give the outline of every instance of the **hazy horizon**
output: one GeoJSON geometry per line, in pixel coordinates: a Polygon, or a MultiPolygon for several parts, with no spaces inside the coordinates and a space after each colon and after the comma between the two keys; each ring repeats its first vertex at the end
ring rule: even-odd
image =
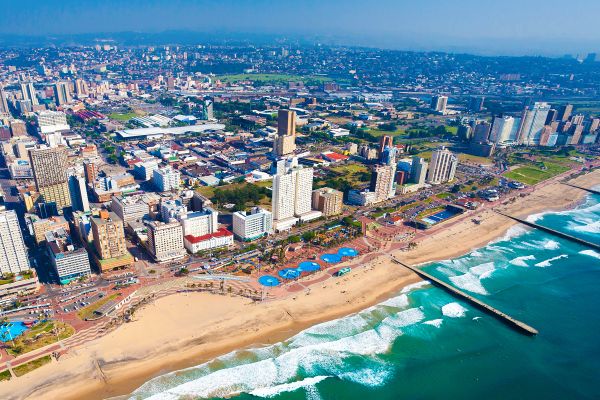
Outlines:
{"type": "Polygon", "coordinates": [[[206,0],[131,0],[127,1],[109,0],[82,3],[71,0],[49,0],[24,7],[17,0],[6,0],[4,16],[9,15],[0,26],[0,34],[6,37],[11,35],[41,37],[90,34],[105,37],[123,32],[137,32],[155,35],[165,31],[177,31],[218,35],[269,35],[304,39],[308,41],[404,50],[422,50],[457,51],[493,55],[546,55],[581,54],[589,52],[600,52],[600,26],[595,21],[600,12],[600,2],[589,0],[573,0],[567,3],[556,0],[532,0],[528,1],[506,0],[502,3],[489,0],[462,0],[453,2],[432,0],[425,4],[402,0],[382,0],[375,2],[356,0],[307,1],[302,2],[263,0],[225,0],[217,2],[206,0]]]}

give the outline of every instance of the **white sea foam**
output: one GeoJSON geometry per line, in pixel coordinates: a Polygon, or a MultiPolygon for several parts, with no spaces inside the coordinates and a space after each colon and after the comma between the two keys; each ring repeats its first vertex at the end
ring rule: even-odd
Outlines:
{"type": "Polygon", "coordinates": [[[271,387],[261,388],[256,389],[250,392],[250,394],[256,396],[265,398],[269,398],[274,397],[282,393],[287,392],[291,392],[297,390],[301,388],[306,388],[310,386],[313,386],[322,381],[328,378],[330,376],[318,376],[306,378],[300,381],[282,384],[271,387]]]}
{"type": "Polygon", "coordinates": [[[514,225],[509,228],[503,236],[497,239],[490,242],[489,244],[494,244],[500,242],[508,241],[516,237],[520,236],[529,231],[529,229],[528,229],[522,225],[514,225]]]}
{"type": "Polygon", "coordinates": [[[393,297],[379,304],[381,306],[387,306],[397,308],[403,308],[407,307],[409,303],[408,301],[408,297],[405,293],[395,297],[393,297]]]}
{"type": "Polygon", "coordinates": [[[488,274],[494,271],[495,267],[493,262],[490,262],[482,264],[469,268],[469,272],[480,277],[484,275],[488,276],[488,274]]]}
{"type": "Polygon", "coordinates": [[[536,256],[532,255],[526,255],[528,256],[523,256],[517,257],[511,260],[510,259],[510,264],[517,266],[525,267],[529,266],[526,261],[529,260],[534,260],[536,256]]]}
{"type": "Polygon", "coordinates": [[[579,254],[590,256],[595,258],[600,259],[600,253],[599,253],[595,251],[590,249],[591,250],[584,250],[579,252],[579,254]]]}
{"type": "Polygon", "coordinates": [[[433,326],[437,328],[440,328],[443,322],[443,319],[433,319],[435,320],[431,320],[423,322],[423,324],[429,325],[433,326]]]}
{"type": "Polygon", "coordinates": [[[536,267],[546,267],[551,266],[553,261],[555,261],[559,259],[566,258],[569,256],[565,254],[563,254],[543,261],[535,264],[536,267]]]}
{"type": "Polygon", "coordinates": [[[356,370],[352,370],[344,372],[338,375],[341,379],[348,380],[369,387],[376,387],[381,386],[392,376],[393,372],[391,368],[382,367],[378,368],[365,368],[356,370]]]}
{"type": "Polygon", "coordinates": [[[412,291],[418,289],[431,285],[430,284],[428,281],[421,281],[405,286],[401,291],[401,293],[404,294],[412,291]]]}
{"type": "Polygon", "coordinates": [[[578,220],[578,223],[574,223],[572,222],[568,224],[569,229],[579,232],[589,233],[593,233],[595,234],[600,233],[600,220],[596,219],[592,220],[588,219],[582,219],[584,218],[578,220]]]}
{"type": "Polygon", "coordinates": [[[467,310],[467,309],[458,303],[454,302],[442,306],[442,314],[445,316],[453,318],[459,318],[464,316],[467,310]]]}
{"type": "Polygon", "coordinates": [[[480,281],[479,277],[475,275],[470,273],[466,273],[466,274],[448,277],[452,283],[460,288],[470,292],[485,295],[489,294],[488,293],[480,281]]]}
{"type": "Polygon", "coordinates": [[[543,243],[543,248],[547,250],[555,250],[559,248],[560,247],[559,243],[553,240],[547,240],[547,241],[543,243]]]}
{"type": "Polygon", "coordinates": [[[480,251],[476,250],[470,253],[470,255],[474,257],[481,257],[482,255],[482,253],[480,251]]]}
{"type": "Polygon", "coordinates": [[[425,318],[423,311],[419,308],[412,308],[405,310],[401,311],[391,316],[385,318],[381,323],[398,328],[400,328],[411,325],[415,324],[421,321],[425,318]]]}

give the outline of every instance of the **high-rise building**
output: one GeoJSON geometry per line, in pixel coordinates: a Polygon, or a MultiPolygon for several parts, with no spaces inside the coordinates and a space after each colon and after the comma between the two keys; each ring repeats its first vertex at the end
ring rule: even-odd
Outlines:
{"type": "Polygon", "coordinates": [[[93,238],[93,242],[97,253],[100,259],[104,260],[106,259],[117,258],[127,254],[127,250],[124,233],[123,221],[113,212],[102,210],[98,217],[91,217],[91,227],[93,238]]]}
{"type": "Polygon", "coordinates": [[[179,215],[177,219],[178,219],[182,226],[184,236],[201,236],[213,233],[218,230],[218,212],[210,207],[207,207],[200,211],[189,212],[179,215]]]}
{"type": "Polygon", "coordinates": [[[71,198],[72,207],[74,211],[90,211],[90,209],[87,191],[87,186],[84,178],[76,175],[69,176],[69,190],[71,198]]]}
{"type": "Polygon", "coordinates": [[[391,147],[393,144],[393,137],[388,135],[384,135],[380,137],[379,144],[379,154],[381,155],[385,149],[387,147],[391,147]]]}
{"type": "Polygon", "coordinates": [[[136,221],[142,220],[149,212],[149,205],[139,196],[134,195],[125,197],[121,196],[113,196],[111,204],[111,210],[126,224],[136,221]]]}
{"type": "Polygon", "coordinates": [[[61,131],[69,130],[70,128],[66,118],[66,114],[60,111],[43,110],[37,113],[37,121],[41,134],[48,134],[56,132],[61,131]]]}
{"type": "Polygon", "coordinates": [[[433,111],[445,114],[448,100],[448,96],[438,95],[437,95],[432,97],[430,106],[433,111]]]}
{"type": "Polygon", "coordinates": [[[86,82],[83,79],[79,78],[75,80],[74,88],[75,86],[75,92],[78,98],[84,97],[88,94],[88,90],[86,82]]]}
{"type": "Polygon", "coordinates": [[[205,120],[210,120],[214,119],[214,104],[212,99],[204,99],[204,100],[202,104],[202,119],[205,120]]]}
{"type": "Polygon", "coordinates": [[[428,167],[428,163],[422,158],[415,155],[412,159],[410,174],[410,182],[419,185],[425,184],[428,167]]]}
{"type": "Polygon", "coordinates": [[[395,172],[396,168],[395,165],[378,165],[373,169],[370,184],[370,191],[375,192],[376,202],[384,201],[394,196],[395,194],[395,172]]]}
{"type": "Polygon", "coordinates": [[[483,109],[485,98],[486,97],[472,97],[469,99],[468,110],[472,112],[481,112],[483,109]]]}
{"type": "Polygon", "coordinates": [[[97,178],[99,174],[99,168],[101,164],[101,158],[90,158],[83,161],[84,170],[84,174],[86,181],[88,185],[92,186],[94,182],[97,178]]]}
{"type": "Polygon", "coordinates": [[[166,166],[168,167],[159,168],[153,171],[153,182],[157,189],[162,192],[165,192],[173,190],[179,190],[181,182],[181,176],[179,171],[175,169],[170,166],[166,166]]]}
{"type": "Polygon", "coordinates": [[[232,217],[233,227],[233,233],[240,239],[244,241],[249,241],[254,240],[272,233],[273,229],[273,216],[270,212],[259,207],[253,207],[249,212],[243,211],[235,212],[232,217]]]}
{"type": "Polygon", "coordinates": [[[539,145],[541,135],[550,107],[549,103],[537,102],[530,108],[526,108],[523,113],[523,117],[520,128],[518,138],[518,143],[526,145],[539,145]]]}
{"type": "Polygon", "coordinates": [[[486,121],[478,121],[473,130],[473,135],[472,140],[475,142],[487,142],[489,137],[490,129],[490,124],[486,121]]]}
{"type": "Polygon", "coordinates": [[[70,93],[69,86],[68,82],[57,82],[54,86],[54,92],[56,105],[60,106],[61,105],[67,104],[72,102],[71,94],[70,93]]]}
{"type": "Polygon", "coordinates": [[[471,139],[472,135],[472,129],[470,125],[464,124],[460,124],[457,130],[457,134],[460,140],[463,141],[468,141],[471,139]]]}
{"type": "Polygon", "coordinates": [[[2,86],[0,84],[0,114],[10,114],[10,110],[9,109],[5,91],[4,90],[2,86]]]}
{"type": "Polygon", "coordinates": [[[83,247],[76,247],[67,231],[61,228],[60,229],[46,233],[46,241],[49,257],[56,273],[61,284],[66,284],[81,277],[91,275],[91,268],[88,253],[83,247]]]}
{"type": "Polygon", "coordinates": [[[148,226],[148,248],[153,258],[159,262],[165,262],[180,259],[184,257],[186,253],[184,246],[183,231],[181,224],[177,221],[169,223],[157,222],[153,221],[148,226]]]}
{"type": "Polygon", "coordinates": [[[13,210],[6,210],[2,207],[0,210],[0,272],[3,274],[14,273],[14,274],[30,269],[28,254],[25,245],[16,212],[13,210]]]}
{"type": "Polygon", "coordinates": [[[494,117],[492,125],[490,132],[489,140],[494,143],[499,144],[504,144],[514,142],[516,141],[521,122],[520,118],[515,118],[511,116],[505,116],[501,117],[494,117]]]}
{"type": "Polygon", "coordinates": [[[278,112],[278,130],[277,135],[274,141],[273,153],[278,157],[288,155],[294,152],[296,148],[295,142],[296,138],[296,115],[295,111],[280,109],[278,112]]]}
{"type": "Polygon", "coordinates": [[[439,184],[451,181],[455,178],[454,177],[458,163],[458,159],[454,154],[444,147],[441,148],[433,152],[432,155],[427,177],[427,182],[433,184],[439,184]]]}
{"type": "Polygon", "coordinates": [[[278,170],[273,179],[272,204],[272,209],[275,229],[280,230],[288,229],[299,221],[308,221],[319,217],[322,213],[311,210],[311,197],[313,181],[313,168],[304,168],[297,166],[297,159],[292,159],[287,161],[285,166],[279,166],[278,170]]]}
{"type": "Polygon", "coordinates": [[[37,98],[36,91],[32,82],[25,82],[20,84],[21,92],[23,99],[23,100],[27,100],[31,102],[32,105],[39,105],[39,102],[37,98]]]}
{"type": "Polygon", "coordinates": [[[55,202],[59,212],[64,208],[71,206],[71,201],[67,173],[67,153],[65,147],[56,147],[54,148],[48,148],[34,149],[29,151],[29,155],[37,190],[41,197],[41,201],[45,203],[55,202]]]}
{"type": "Polygon", "coordinates": [[[316,210],[321,211],[323,216],[329,216],[338,215],[342,213],[343,196],[342,192],[334,189],[325,187],[313,191],[312,198],[312,208],[316,210]]]}
{"type": "Polygon", "coordinates": [[[558,120],[562,122],[567,122],[569,119],[573,110],[573,105],[571,104],[566,104],[561,106],[558,110],[557,120],[558,120]]]}

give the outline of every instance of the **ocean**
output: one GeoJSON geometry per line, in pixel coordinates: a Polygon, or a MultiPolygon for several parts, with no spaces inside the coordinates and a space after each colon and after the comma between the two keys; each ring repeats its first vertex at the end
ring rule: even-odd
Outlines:
{"type": "MultiPolygon", "coordinates": [[[[313,326],[287,340],[270,346],[232,352],[204,364],[160,376],[147,382],[132,393],[131,399],[196,399],[213,398],[301,400],[334,399],[510,399],[533,398],[556,399],[600,399],[600,253],[575,243],[515,225],[503,237],[461,257],[424,266],[425,270],[539,330],[539,335],[532,337],[521,334],[487,314],[433,286],[423,282],[405,288],[388,300],[353,315],[313,326]]],[[[600,196],[590,196],[579,208],[568,211],[533,215],[528,219],[600,244],[600,196]]]]}

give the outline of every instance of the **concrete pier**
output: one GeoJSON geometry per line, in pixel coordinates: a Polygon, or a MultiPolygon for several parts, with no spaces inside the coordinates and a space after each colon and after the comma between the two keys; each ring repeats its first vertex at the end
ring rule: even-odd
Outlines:
{"type": "Polygon", "coordinates": [[[405,264],[397,259],[393,256],[390,256],[393,262],[409,269],[418,275],[436,285],[444,289],[451,294],[464,300],[496,318],[507,325],[520,332],[529,335],[537,335],[538,331],[532,327],[522,322],[517,320],[487,304],[437,278],[430,274],[418,268],[405,264]]]}
{"type": "Polygon", "coordinates": [[[594,189],[588,188],[583,187],[575,185],[569,183],[561,182],[562,184],[575,188],[586,191],[593,194],[600,194],[600,191],[594,189]]]}
{"type": "Polygon", "coordinates": [[[499,214],[523,224],[533,228],[535,228],[551,234],[558,237],[569,240],[576,243],[592,248],[596,250],[600,250],[600,244],[593,243],[559,231],[555,230],[551,228],[540,225],[511,215],[497,211],[495,212],[499,214]]]}

